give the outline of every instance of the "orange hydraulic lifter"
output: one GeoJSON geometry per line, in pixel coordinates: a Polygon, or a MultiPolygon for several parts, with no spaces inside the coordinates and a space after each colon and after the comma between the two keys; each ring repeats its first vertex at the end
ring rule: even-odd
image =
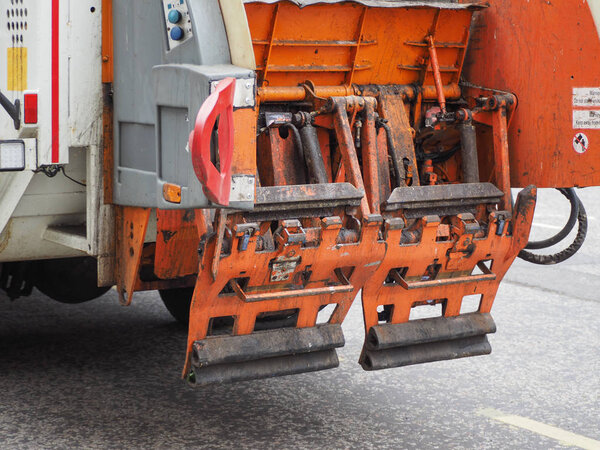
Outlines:
{"type": "MultiPolygon", "coordinates": [[[[519,51],[523,42],[510,26],[519,2],[499,0],[491,3],[436,1],[291,1],[245,0],[236,11],[238,31],[246,29],[252,53],[246,54],[256,83],[244,106],[235,106],[235,93],[244,88],[234,76],[219,80],[199,111],[191,112],[188,148],[194,169],[211,204],[206,208],[170,209],[117,205],[116,279],[121,300],[127,304],[136,290],[158,289],[173,315],[190,324],[183,376],[196,385],[274,376],[332,368],[338,364],[335,348],[345,345],[341,324],[361,289],[366,337],[359,363],[366,371],[483,354],[491,352],[486,334],[496,332],[490,312],[500,281],[527,243],[536,201],[536,186],[561,188],[577,207],[575,216],[585,214],[570,187],[600,183],[598,153],[586,152],[580,161],[569,147],[577,133],[553,134],[547,121],[540,129],[535,126],[546,84],[534,83],[535,91],[517,77],[530,70],[519,51]],[[424,308],[439,308],[439,317],[415,320],[414,313],[424,308]],[[551,134],[553,150],[545,153],[539,142],[551,134]],[[477,305],[467,312],[465,298],[477,295],[477,305]],[[250,207],[237,207],[232,202],[252,199],[250,207]],[[539,157],[550,163],[543,170],[533,161],[539,157]],[[513,201],[511,187],[524,187],[513,201]],[[469,47],[471,29],[480,37],[469,47]],[[468,48],[468,77],[462,72],[468,48]],[[595,168],[587,176],[585,166],[595,168]]],[[[162,195],[175,208],[186,199],[186,189],[173,183],[163,186],[162,195]]],[[[225,19],[232,54],[235,34],[225,19]]],[[[231,6],[221,1],[221,12],[228,17],[231,6]]],[[[591,14],[586,10],[585,27],[592,29],[591,14]]],[[[528,8],[549,9],[532,3],[528,8]]]]}

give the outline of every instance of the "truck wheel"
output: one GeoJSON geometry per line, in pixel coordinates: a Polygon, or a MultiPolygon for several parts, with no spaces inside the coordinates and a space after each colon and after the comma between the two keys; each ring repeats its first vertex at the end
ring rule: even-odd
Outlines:
{"type": "Polygon", "coordinates": [[[97,287],[97,260],[92,257],[78,257],[76,258],[69,258],[35,261],[34,286],[47,296],[61,303],[76,304],[92,300],[105,294],[111,287],[97,287]]]}
{"type": "Polygon", "coordinates": [[[189,322],[189,313],[194,287],[188,288],[164,289],[159,291],[160,296],[168,311],[178,322],[187,327],[189,322]]]}

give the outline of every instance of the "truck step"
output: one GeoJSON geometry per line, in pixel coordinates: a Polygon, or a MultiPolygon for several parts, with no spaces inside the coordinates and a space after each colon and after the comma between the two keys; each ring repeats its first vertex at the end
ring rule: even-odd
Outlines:
{"type": "Polygon", "coordinates": [[[491,347],[485,335],[496,332],[496,326],[490,314],[472,313],[453,317],[444,317],[423,319],[395,324],[384,324],[371,327],[367,336],[360,360],[363,369],[369,371],[465,357],[483,355],[491,353],[491,347]]]}
{"type": "Polygon", "coordinates": [[[200,386],[274,377],[328,369],[337,367],[339,363],[335,348],[342,347],[345,342],[340,324],[326,324],[308,328],[282,328],[256,332],[248,335],[228,336],[212,336],[194,342],[192,356],[192,375],[188,378],[193,385],[200,386]]]}

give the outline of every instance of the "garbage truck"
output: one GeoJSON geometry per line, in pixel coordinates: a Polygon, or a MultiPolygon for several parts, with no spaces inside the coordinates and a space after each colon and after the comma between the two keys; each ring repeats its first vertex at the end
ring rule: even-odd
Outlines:
{"type": "Polygon", "coordinates": [[[356,360],[368,371],[491,353],[487,334],[497,331],[490,312],[500,283],[517,256],[538,264],[557,264],[575,253],[585,238],[588,219],[574,188],[600,185],[600,80],[598,74],[600,7],[597,0],[570,0],[562,2],[383,0],[5,0],[0,35],[0,286],[11,300],[31,294],[33,287],[59,302],[76,303],[95,299],[114,287],[123,306],[136,301],[135,292],[157,290],[172,316],[189,328],[182,377],[197,386],[330,369],[338,365],[336,349],[345,344],[341,325],[353,302],[361,296],[365,343],[356,360]],[[572,206],[563,230],[545,241],[529,242],[538,188],[558,188],[572,206]],[[541,250],[564,240],[575,227],[577,237],[556,254],[541,250]],[[440,316],[421,319],[414,312],[434,305],[440,316]]]}

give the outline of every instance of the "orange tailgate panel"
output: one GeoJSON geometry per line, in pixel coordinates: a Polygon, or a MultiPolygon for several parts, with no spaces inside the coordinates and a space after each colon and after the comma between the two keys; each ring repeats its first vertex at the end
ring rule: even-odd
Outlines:
{"type": "Polygon", "coordinates": [[[538,1],[526,2],[510,0],[493,0],[490,8],[477,13],[472,31],[471,43],[465,64],[465,78],[473,84],[512,92],[518,97],[518,106],[512,120],[509,133],[511,182],[514,187],[533,184],[539,187],[560,187],[600,185],[600,95],[589,96],[589,102],[574,101],[573,88],[594,88],[600,92],[600,60],[600,40],[589,6],[585,0],[538,1]],[[584,121],[574,124],[574,117],[584,121]]]}

